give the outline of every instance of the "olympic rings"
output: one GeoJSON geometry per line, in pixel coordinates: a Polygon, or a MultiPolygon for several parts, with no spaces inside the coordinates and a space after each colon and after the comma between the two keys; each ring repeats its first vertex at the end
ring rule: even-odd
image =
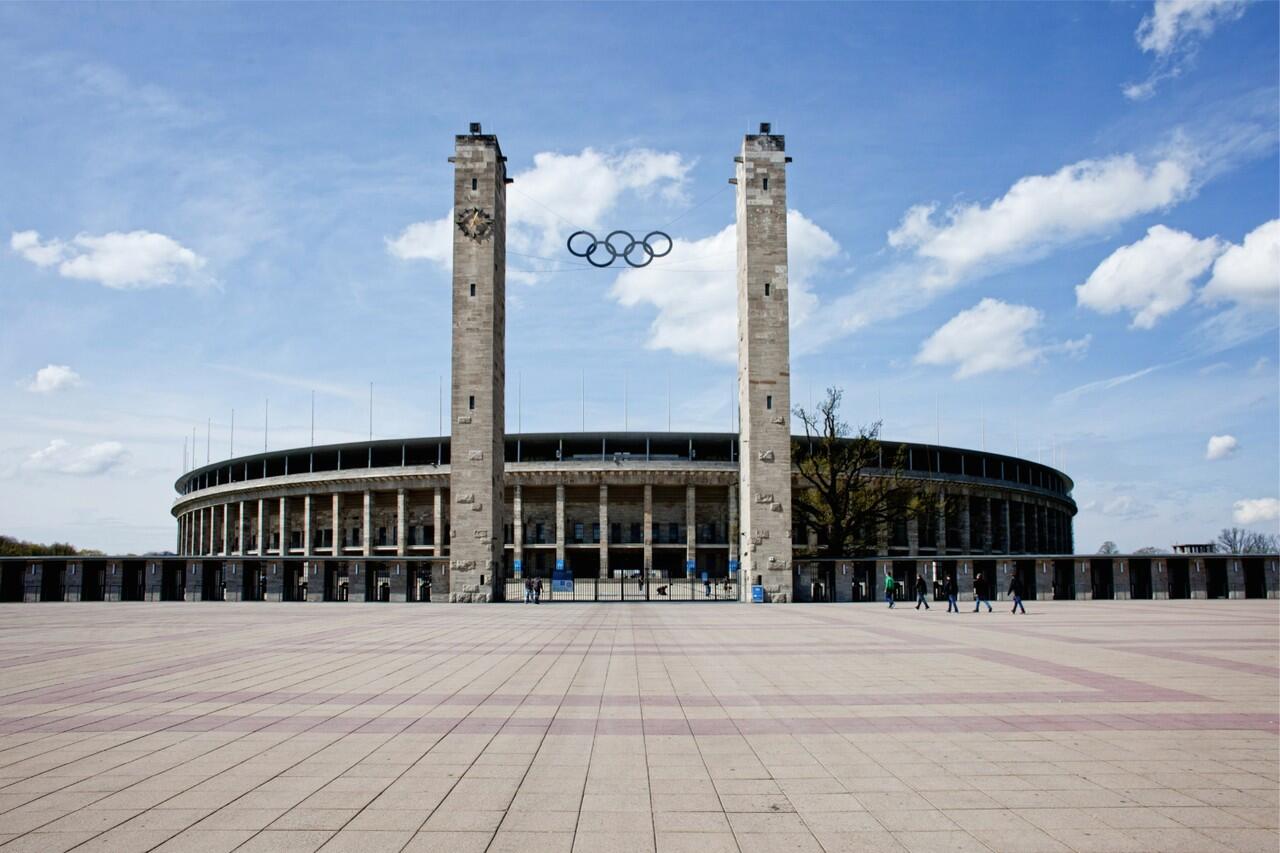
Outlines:
{"type": "MultiPolygon", "coordinates": [[[[639,268],[647,266],[656,258],[665,257],[673,248],[672,238],[663,231],[651,231],[641,240],[636,240],[630,232],[623,230],[611,231],[604,240],[599,240],[590,232],[580,229],[569,236],[566,247],[572,256],[584,258],[593,266],[599,268],[610,267],[620,256],[630,267],[639,268]],[[575,248],[574,240],[580,237],[589,238],[590,242],[585,249],[575,248]],[[665,249],[657,251],[649,240],[656,237],[660,247],[662,239],[666,241],[665,249]]],[[[579,240],[579,248],[584,244],[579,240]]]]}

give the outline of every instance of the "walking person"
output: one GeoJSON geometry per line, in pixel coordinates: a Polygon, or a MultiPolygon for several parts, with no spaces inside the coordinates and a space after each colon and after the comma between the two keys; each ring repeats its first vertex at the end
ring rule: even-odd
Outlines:
{"type": "Polygon", "coordinates": [[[893,610],[895,603],[894,599],[895,587],[895,581],[891,569],[886,568],[884,585],[885,595],[885,599],[888,603],[889,608],[893,610]]]}
{"type": "Polygon", "coordinates": [[[539,604],[543,586],[541,577],[535,579],[533,589],[534,594],[533,601],[534,605],[539,604]]]}
{"type": "Polygon", "coordinates": [[[1026,612],[1022,602],[1022,584],[1017,572],[1016,568],[1011,577],[1008,593],[1012,598],[1013,602],[1013,606],[1011,613],[1017,613],[1020,609],[1024,616],[1026,612]]]}
{"type": "Polygon", "coordinates": [[[954,612],[959,613],[957,601],[957,584],[954,574],[947,576],[944,586],[944,590],[948,600],[948,613],[954,612]]]}
{"type": "Polygon", "coordinates": [[[525,592],[524,599],[524,603],[533,603],[533,580],[530,578],[525,578],[524,583],[524,588],[525,592]]]}
{"type": "Polygon", "coordinates": [[[915,581],[916,607],[917,611],[922,604],[926,610],[930,609],[926,596],[928,587],[923,575],[917,574],[915,581]]]}
{"type": "Polygon", "coordinates": [[[974,578],[974,587],[975,607],[973,612],[979,612],[982,605],[986,605],[988,612],[992,612],[992,608],[986,596],[986,580],[982,572],[977,572],[974,578]]]}

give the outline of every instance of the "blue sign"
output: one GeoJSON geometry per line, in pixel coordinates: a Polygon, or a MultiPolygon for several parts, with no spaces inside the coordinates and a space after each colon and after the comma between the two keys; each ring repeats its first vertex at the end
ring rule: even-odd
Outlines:
{"type": "Polygon", "coordinates": [[[752,603],[764,603],[764,590],[763,586],[755,585],[752,588],[752,603]]]}
{"type": "Polygon", "coordinates": [[[557,559],[553,573],[551,587],[553,592],[565,592],[572,593],[574,585],[572,575],[566,570],[565,561],[561,559],[557,559]]]}
{"type": "Polygon", "coordinates": [[[734,576],[738,573],[739,567],[739,561],[735,559],[730,559],[728,565],[728,569],[730,576],[734,576]]]}
{"type": "Polygon", "coordinates": [[[514,572],[518,575],[522,573],[522,559],[515,559],[513,564],[514,566],[514,572]]]}
{"type": "Polygon", "coordinates": [[[686,560],[686,571],[687,575],[693,575],[696,569],[696,564],[695,560],[686,560]]]}

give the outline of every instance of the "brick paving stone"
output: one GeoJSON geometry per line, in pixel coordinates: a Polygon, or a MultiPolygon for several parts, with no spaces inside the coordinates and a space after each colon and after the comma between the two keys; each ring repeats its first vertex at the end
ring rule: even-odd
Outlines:
{"type": "Polygon", "coordinates": [[[826,851],[1274,851],[1280,847],[1280,606],[1270,601],[1035,602],[1027,618],[965,613],[956,618],[863,605],[777,606],[713,605],[397,606],[292,604],[0,605],[0,853],[19,851],[450,851],[826,851]]]}

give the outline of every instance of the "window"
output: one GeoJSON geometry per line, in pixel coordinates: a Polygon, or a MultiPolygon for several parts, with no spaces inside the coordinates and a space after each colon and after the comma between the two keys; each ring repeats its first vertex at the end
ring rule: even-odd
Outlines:
{"type": "Polygon", "coordinates": [[[378,544],[381,546],[385,546],[387,543],[387,531],[385,527],[378,527],[378,544]]]}
{"type": "Polygon", "coordinates": [[[474,410],[475,408],[475,398],[472,394],[469,398],[469,409],[474,410]]]}
{"type": "Polygon", "coordinates": [[[613,522],[610,526],[610,537],[611,543],[622,543],[621,523],[617,522],[613,522]]]}
{"type": "Polygon", "coordinates": [[[676,543],[680,541],[679,527],[678,523],[670,523],[668,528],[669,536],[669,542],[676,543]]]}
{"type": "Polygon", "coordinates": [[[474,298],[476,295],[476,284],[471,282],[470,287],[470,296],[474,298]]]}
{"type": "Polygon", "coordinates": [[[580,543],[584,541],[585,529],[583,523],[575,522],[573,525],[573,531],[574,541],[580,543]]]}
{"type": "Polygon", "coordinates": [[[772,408],[772,396],[767,394],[766,399],[766,408],[771,411],[772,408]]]}
{"type": "Polygon", "coordinates": [[[601,531],[599,522],[592,522],[592,543],[599,543],[601,531]]]}
{"type": "Polygon", "coordinates": [[[767,298],[770,294],[771,290],[771,282],[765,282],[764,289],[764,294],[767,298]]]}
{"type": "Polygon", "coordinates": [[[768,189],[768,176],[762,178],[762,189],[767,192],[768,189]]]}
{"type": "Polygon", "coordinates": [[[476,191],[478,188],[478,184],[477,179],[473,177],[471,180],[471,187],[472,191],[476,191]]]}
{"type": "Polygon", "coordinates": [[[637,522],[633,522],[630,526],[630,543],[641,543],[642,541],[641,523],[637,522]]]}
{"type": "Polygon", "coordinates": [[[544,531],[544,527],[543,523],[539,522],[534,524],[534,533],[533,542],[536,544],[543,544],[544,531]]]}

